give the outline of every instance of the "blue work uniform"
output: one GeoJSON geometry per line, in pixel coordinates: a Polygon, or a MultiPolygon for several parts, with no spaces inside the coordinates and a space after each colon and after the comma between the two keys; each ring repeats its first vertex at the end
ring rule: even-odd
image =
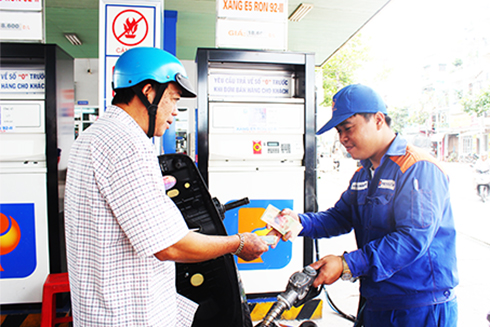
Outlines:
{"type": "MultiPolygon", "coordinates": [[[[361,161],[362,167],[358,169],[351,180],[348,188],[334,207],[322,212],[299,214],[303,227],[301,235],[315,238],[330,237],[348,233],[354,228],[358,250],[345,254],[345,259],[354,277],[361,277],[361,294],[366,300],[366,309],[378,319],[383,311],[402,310],[406,313],[418,308],[452,302],[451,308],[456,309],[454,288],[458,283],[455,243],[456,236],[449,194],[449,182],[448,177],[433,158],[419,149],[407,144],[406,140],[397,135],[382,159],[378,168],[373,172],[371,161],[365,160],[361,161]]],[[[457,319],[457,310],[450,310],[451,319],[457,319]]],[[[366,320],[366,326],[385,326],[379,322],[371,324],[366,320]]],[[[393,321],[389,326],[398,326],[393,321]]],[[[404,322],[399,326],[409,326],[404,322]]]]}

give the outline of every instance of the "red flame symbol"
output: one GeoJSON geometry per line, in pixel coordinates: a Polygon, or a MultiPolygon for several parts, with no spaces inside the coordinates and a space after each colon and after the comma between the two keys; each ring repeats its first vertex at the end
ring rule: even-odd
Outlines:
{"type": "MultiPolygon", "coordinates": [[[[9,253],[15,249],[19,243],[21,238],[21,233],[20,228],[18,224],[12,217],[8,217],[2,213],[0,213],[0,255],[4,255],[9,253]]],[[[0,264],[0,271],[4,271],[3,266],[2,268],[0,264]]]]}
{"type": "Polygon", "coordinates": [[[137,29],[138,23],[134,18],[131,20],[128,18],[127,18],[125,23],[124,24],[125,37],[130,38],[135,38],[135,33],[137,29]]]}

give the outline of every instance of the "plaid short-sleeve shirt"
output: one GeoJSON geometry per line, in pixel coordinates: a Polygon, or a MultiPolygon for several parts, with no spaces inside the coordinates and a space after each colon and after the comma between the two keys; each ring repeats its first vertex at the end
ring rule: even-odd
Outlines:
{"type": "Polygon", "coordinates": [[[68,267],[70,280],[74,325],[86,327],[117,326],[190,326],[196,309],[197,305],[177,294],[175,287],[175,262],[159,261],[154,254],[176,243],[187,234],[188,230],[180,211],[166,195],[163,180],[152,144],[143,131],[127,113],[118,107],[111,106],[91,127],[81,134],[72,147],[68,167],[65,197],[65,221],[68,267]]]}

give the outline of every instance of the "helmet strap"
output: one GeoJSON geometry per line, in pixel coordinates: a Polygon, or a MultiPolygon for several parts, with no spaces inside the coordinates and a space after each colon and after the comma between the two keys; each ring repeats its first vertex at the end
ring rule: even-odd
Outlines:
{"type": "Polygon", "coordinates": [[[136,86],[133,86],[132,89],[147,109],[149,117],[149,124],[148,128],[147,135],[150,138],[154,136],[155,125],[156,121],[156,114],[158,109],[158,105],[162,97],[164,92],[168,85],[168,83],[160,84],[160,85],[156,93],[153,103],[150,104],[147,97],[143,94],[142,89],[136,86]]]}

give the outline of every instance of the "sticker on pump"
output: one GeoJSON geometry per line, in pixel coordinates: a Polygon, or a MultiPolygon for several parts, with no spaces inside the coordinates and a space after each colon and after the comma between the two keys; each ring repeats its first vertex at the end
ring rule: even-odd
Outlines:
{"type": "Polygon", "coordinates": [[[35,231],[35,222],[34,203],[6,204],[1,203],[0,206],[0,254],[1,258],[0,271],[0,279],[11,278],[23,278],[29,276],[34,272],[37,265],[35,231]]]}
{"type": "Polygon", "coordinates": [[[253,154],[262,154],[262,145],[261,141],[253,141],[253,154]]]}

